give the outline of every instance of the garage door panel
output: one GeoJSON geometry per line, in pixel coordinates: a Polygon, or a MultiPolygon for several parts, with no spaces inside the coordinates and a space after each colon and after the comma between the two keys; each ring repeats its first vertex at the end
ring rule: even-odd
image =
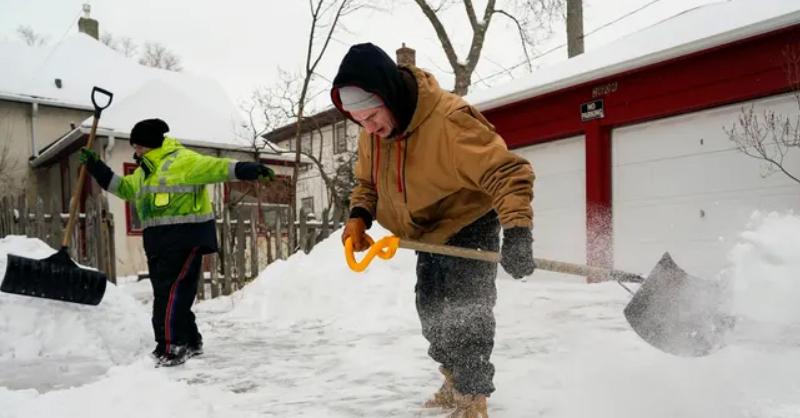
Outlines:
{"type": "MultiPolygon", "coordinates": [[[[631,126],[614,129],[614,137],[619,135],[638,138],[635,142],[628,144],[623,148],[614,150],[615,164],[637,163],[701,154],[735,150],[735,144],[730,141],[725,129],[729,128],[737,122],[742,109],[750,109],[750,104],[737,104],[716,109],[693,113],[631,126]]],[[[794,95],[788,94],[753,102],[755,114],[762,114],[766,109],[787,115],[796,115],[798,110],[794,95]]]]}
{"type": "MultiPolygon", "coordinates": [[[[687,115],[615,130],[612,134],[613,158],[613,219],[615,266],[642,272],[650,268],[661,253],[669,251],[680,265],[695,274],[712,277],[719,273],[727,263],[726,254],[735,243],[739,233],[745,229],[754,211],[773,211],[800,210],[800,185],[780,173],[763,178],[762,163],[732,148],[721,127],[724,121],[736,120],[742,105],[687,115]],[[704,147],[691,148],[683,139],[688,132],[728,143],[727,150],[722,142],[706,141],[704,147]]],[[[759,107],[767,103],[782,109],[791,109],[791,95],[758,102],[759,107]]],[[[785,162],[787,166],[800,168],[800,156],[795,151],[785,162]]]]}
{"type": "MultiPolygon", "coordinates": [[[[786,179],[780,172],[764,178],[763,162],[747,156],[736,150],[724,152],[689,156],[659,160],[641,164],[631,164],[615,167],[615,185],[619,192],[615,194],[615,199],[627,201],[668,196],[678,198],[682,196],[701,194],[734,192],[747,193],[755,192],[765,189],[785,187],[786,179]]],[[[786,160],[787,167],[796,166],[800,171],[800,155],[791,155],[786,160]]]]}
{"type": "Polygon", "coordinates": [[[582,263],[586,261],[585,194],[586,182],[584,137],[580,136],[513,150],[518,154],[531,161],[536,177],[534,184],[534,248],[537,257],[553,258],[582,263]]]}

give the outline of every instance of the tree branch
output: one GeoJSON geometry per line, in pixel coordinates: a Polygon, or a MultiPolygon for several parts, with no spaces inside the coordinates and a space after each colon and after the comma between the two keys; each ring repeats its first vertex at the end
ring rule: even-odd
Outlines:
{"type": "Polygon", "coordinates": [[[521,43],[522,48],[525,56],[529,72],[533,72],[532,63],[527,49],[528,39],[522,25],[516,17],[502,9],[499,9],[494,11],[496,13],[505,16],[510,19],[514,22],[517,28],[521,43]]]}

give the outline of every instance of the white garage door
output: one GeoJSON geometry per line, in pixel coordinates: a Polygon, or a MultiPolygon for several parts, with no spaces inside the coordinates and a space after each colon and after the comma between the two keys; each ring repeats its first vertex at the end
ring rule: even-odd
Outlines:
{"type": "MultiPolygon", "coordinates": [[[[745,229],[754,211],[800,210],[800,185],[780,173],[764,178],[762,163],[741,153],[728,138],[723,128],[733,126],[741,111],[743,105],[735,105],[617,129],[613,133],[613,172],[614,254],[616,267],[646,273],[665,250],[669,251],[679,265],[691,273],[713,278],[726,266],[726,253],[735,244],[738,234],[745,229]]],[[[792,95],[754,101],[757,110],[766,108],[796,116],[798,109],[792,95]]],[[[800,156],[795,153],[785,163],[800,172],[800,156]]]]}
{"type": "Polygon", "coordinates": [[[518,154],[531,161],[536,177],[534,184],[534,249],[536,257],[555,259],[580,263],[586,263],[586,223],[585,218],[586,196],[585,144],[584,136],[579,136],[513,150],[518,154]]]}

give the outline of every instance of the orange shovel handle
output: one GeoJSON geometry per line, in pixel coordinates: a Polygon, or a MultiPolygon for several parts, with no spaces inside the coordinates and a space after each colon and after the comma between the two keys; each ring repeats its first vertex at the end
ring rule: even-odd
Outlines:
{"type": "Polygon", "coordinates": [[[348,237],[345,243],[345,255],[348,266],[355,272],[361,272],[365,270],[375,256],[387,260],[393,257],[399,247],[399,238],[395,236],[388,236],[383,238],[376,242],[368,235],[365,234],[366,238],[371,245],[365,256],[360,262],[356,261],[353,248],[352,239],[348,237]]]}

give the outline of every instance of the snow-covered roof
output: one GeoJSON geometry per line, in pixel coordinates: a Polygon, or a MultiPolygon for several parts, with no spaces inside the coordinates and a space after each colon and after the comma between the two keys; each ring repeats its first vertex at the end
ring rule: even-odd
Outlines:
{"type": "MultiPolygon", "coordinates": [[[[186,144],[219,148],[237,148],[248,144],[235,135],[243,122],[231,100],[215,80],[183,72],[178,73],[144,66],[120,54],[85,34],[78,33],[51,47],[32,47],[16,42],[0,42],[0,98],[41,103],[83,109],[92,109],[90,94],[93,86],[101,87],[114,93],[113,103],[101,116],[100,127],[120,137],[126,137],[135,122],[145,118],[158,117],[170,124],[171,134],[186,144]],[[55,79],[60,79],[61,87],[56,86],[55,79]]],[[[91,125],[90,118],[81,124],[87,127],[91,125]]]]}
{"type": "Polygon", "coordinates": [[[481,110],[491,109],[559,90],[704,50],[767,33],[794,25],[800,24],[800,0],[730,0],[699,7],[686,11],[645,29],[586,53],[538,70],[534,73],[505,84],[482,90],[475,90],[465,98],[481,110]]]}

